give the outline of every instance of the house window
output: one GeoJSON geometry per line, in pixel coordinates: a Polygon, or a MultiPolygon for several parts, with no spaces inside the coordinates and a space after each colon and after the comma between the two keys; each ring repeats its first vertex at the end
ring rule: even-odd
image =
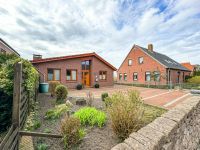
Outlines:
{"type": "Polygon", "coordinates": [[[145,81],[151,81],[151,73],[149,72],[145,72],[145,81]]]}
{"type": "Polygon", "coordinates": [[[119,80],[122,80],[122,73],[120,73],[119,76],[119,80]]]}
{"type": "Polygon", "coordinates": [[[106,80],[107,78],[107,72],[105,71],[100,71],[99,74],[99,79],[102,80],[106,80]]]}
{"type": "Polygon", "coordinates": [[[81,62],[82,68],[82,70],[90,70],[90,61],[88,60],[84,61],[81,62]]]}
{"type": "Polygon", "coordinates": [[[128,66],[132,66],[132,59],[128,59],[128,66]]]}
{"type": "Polygon", "coordinates": [[[127,81],[127,73],[124,73],[124,80],[127,81]]]}
{"type": "Polygon", "coordinates": [[[48,81],[60,81],[60,69],[48,69],[48,81]]]}
{"type": "Polygon", "coordinates": [[[135,72],[133,74],[133,79],[134,81],[138,80],[138,74],[139,73],[135,72]]]}
{"type": "Polygon", "coordinates": [[[143,64],[144,59],[142,58],[144,57],[139,57],[138,59],[138,63],[141,64],[143,64]]]}
{"type": "Polygon", "coordinates": [[[77,71],[75,70],[71,70],[67,69],[66,72],[66,80],[69,81],[76,81],[77,79],[77,71]]]}
{"type": "Polygon", "coordinates": [[[156,71],[154,73],[154,81],[160,81],[160,72],[156,71]]]}

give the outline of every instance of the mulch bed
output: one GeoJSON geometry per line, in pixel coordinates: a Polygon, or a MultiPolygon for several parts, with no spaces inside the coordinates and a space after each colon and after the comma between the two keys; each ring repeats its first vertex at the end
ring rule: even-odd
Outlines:
{"type": "MultiPolygon", "coordinates": [[[[90,150],[108,150],[110,149],[118,143],[120,142],[113,132],[111,128],[111,125],[108,118],[105,126],[101,128],[95,127],[86,127],[86,135],[82,141],[75,147],[71,149],[90,150]]],[[[38,112],[39,114],[39,118],[37,118],[41,120],[41,127],[35,131],[40,132],[44,132],[47,128],[51,130],[51,134],[60,134],[60,122],[61,120],[64,116],[59,119],[55,120],[48,120],[44,119],[45,114],[47,110],[55,107],[55,98],[52,98],[50,95],[46,94],[39,94],[38,100],[39,102],[39,108],[38,112]]],[[[46,138],[34,137],[34,145],[36,146],[38,141],[39,142],[43,142],[48,145],[48,149],[53,150],[60,150],[64,149],[64,145],[62,141],[62,139],[50,138],[46,138]]],[[[102,99],[95,99],[92,105],[98,109],[104,110],[104,103],[100,100],[102,99]]],[[[72,109],[72,113],[84,106],[81,106],[75,105],[75,100],[73,99],[74,100],[70,100],[74,105],[72,109]]]]}

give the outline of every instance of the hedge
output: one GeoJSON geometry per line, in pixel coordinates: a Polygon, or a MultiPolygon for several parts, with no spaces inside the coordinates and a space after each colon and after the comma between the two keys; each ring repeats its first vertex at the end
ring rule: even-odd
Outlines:
{"type": "Polygon", "coordinates": [[[1,91],[0,102],[1,110],[4,110],[4,113],[0,113],[0,132],[5,130],[10,124],[9,118],[10,119],[11,118],[12,110],[13,85],[14,75],[14,65],[18,62],[22,62],[23,70],[24,84],[23,82],[26,91],[28,92],[30,96],[34,96],[35,94],[35,88],[36,84],[38,84],[39,75],[38,73],[29,61],[16,56],[12,54],[0,54],[0,93],[1,91]],[[8,119],[8,122],[5,121],[5,119],[8,119]]]}

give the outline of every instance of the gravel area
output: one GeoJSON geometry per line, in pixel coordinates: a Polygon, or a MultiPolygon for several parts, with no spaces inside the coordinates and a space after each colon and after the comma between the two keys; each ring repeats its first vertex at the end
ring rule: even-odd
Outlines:
{"type": "MultiPolygon", "coordinates": [[[[120,142],[113,132],[108,118],[106,125],[105,126],[101,128],[96,127],[90,128],[92,127],[86,127],[86,135],[82,141],[75,147],[72,149],[89,150],[107,150],[111,148],[115,145],[120,142]]],[[[55,120],[45,120],[44,117],[47,110],[55,107],[55,98],[52,98],[50,95],[46,94],[39,94],[39,98],[38,96],[39,102],[39,118],[37,118],[41,120],[41,127],[35,131],[44,132],[47,128],[51,130],[51,133],[56,134],[60,134],[60,122],[61,120],[64,116],[59,119],[55,120]]],[[[61,139],[51,138],[35,138],[34,136],[34,143],[35,147],[38,141],[46,143],[49,147],[48,149],[53,150],[60,150],[64,149],[64,145],[61,139]]],[[[95,107],[99,109],[104,110],[104,103],[100,100],[102,99],[95,99],[93,102],[93,107],[95,107]]],[[[74,104],[72,109],[72,113],[84,106],[81,106],[75,105],[75,101],[73,97],[73,99],[69,101],[74,104]]]]}

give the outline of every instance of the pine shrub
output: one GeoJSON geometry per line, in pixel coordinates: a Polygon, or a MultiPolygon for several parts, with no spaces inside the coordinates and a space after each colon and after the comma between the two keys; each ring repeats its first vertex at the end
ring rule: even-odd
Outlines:
{"type": "Polygon", "coordinates": [[[67,90],[66,86],[62,85],[58,85],[55,90],[56,96],[56,101],[60,103],[61,103],[66,99],[68,94],[68,90],[67,90]]]}

